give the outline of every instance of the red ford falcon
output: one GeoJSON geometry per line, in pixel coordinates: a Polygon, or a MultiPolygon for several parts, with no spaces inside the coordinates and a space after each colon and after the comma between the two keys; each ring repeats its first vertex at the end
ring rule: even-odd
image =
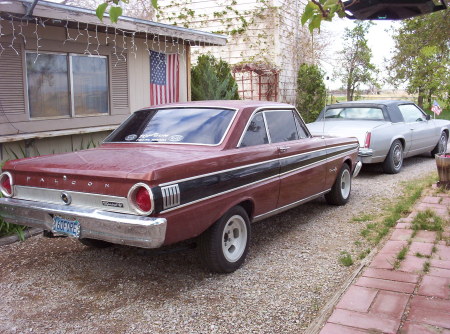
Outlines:
{"type": "Polygon", "coordinates": [[[348,201],[351,188],[351,178],[359,172],[362,163],[357,162],[358,143],[356,139],[323,137],[312,137],[295,108],[288,104],[254,101],[205,101],[180,104],[173,104],[139,110],[133,114],[97,148],[70,153],[15,160],[6,163],[0,176],[0,189],[5,197],[0,199],[0,215],[8,222],[44,229],[44,236],[62,235],[77,238],[86,246],[103,247],[112,243],[148,248],[155,248],[197,238],[200,255],[209,269],[216,272],[232,272],[242,265],[248,251],[251,227],[249,223],[261,220],[323,195],[329,204],[342,205],[348,201]]]}

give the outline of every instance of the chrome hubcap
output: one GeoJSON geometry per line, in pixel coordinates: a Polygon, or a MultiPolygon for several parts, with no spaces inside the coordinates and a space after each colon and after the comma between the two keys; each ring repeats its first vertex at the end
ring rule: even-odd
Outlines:
{"type": "Polygon", "coordinates": [[[247,242],[247,228],[244,220],[240,215],[235,215],[230,218],[226,224],[223,232],[222,243],[222,250],[225,257],[227,261],[231,262],[235,262],[239,260],[244,252],[247,242]]]}
{"type": "Polygon", "coordinates": [[[346,169],[345,169],[342,175],[341,180],[341,194],[344,199],[345,199],[349,196],[350,192],[351,184],[351,177],[349,171],[346,169]]]}
{"type": "Polygon", "coordinates": [[[441,154],[446,153],[447,147],[447,137],[445,135],[441,135],[439,143],[439,152],[437,153],[441,154]]]}
{"type": "Polygon", "coordinates": [[[393,151],[393,163],[395,168],[398,169],[401,167],[402,163],[402,148],[400,144],[396,144],[393,151]]]}

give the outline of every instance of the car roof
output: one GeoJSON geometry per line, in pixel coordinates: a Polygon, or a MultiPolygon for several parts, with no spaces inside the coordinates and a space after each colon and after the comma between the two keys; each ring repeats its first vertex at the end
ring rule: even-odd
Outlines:
{"type": "Polygon", "coordinates": [[[412,104],[415,102],[404,100],[363,100],[359,101],[347,101],[345,102],[332,104],[327,106],[326,108],[342,108],[342,107],[359,105],[364,106],[376,106],[383,105],[388,106],[393,105],[408,104],[412,104]]]}
{"type": "Polygon", "coordinates": [[[240,100],[208,100],[204,101],[195,101],[175,103],[159,105],[145,108],[141,110],[145,110],[153,108],[181,107],[222,107],[240,109],[248,108],[269,107],[293,108],[293,106],[289,104],[269,101],[240,100]]]}

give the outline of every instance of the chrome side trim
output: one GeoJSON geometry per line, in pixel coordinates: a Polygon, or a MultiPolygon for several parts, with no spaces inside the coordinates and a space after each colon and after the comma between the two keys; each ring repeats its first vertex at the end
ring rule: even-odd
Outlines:
{"type": "Polygon", "coordinates": [[[244,188],[269,180],[279,178],[279,174],[263,179],[250,183],[222,192],[209,196],[193,201],[184,204],[176,207],[171,208],[167,210],[163,210],[160,214],[168,213],[168,212],[188,206],[207,200],[213,198],[244,188]]]}
{"type": "Polygon", "coordinates": [[[163,209],[168,209],[180,205],[180,192],[178,184],[177,184],[169,186],[163,187],[161,189],[163,200],[163,209]]]}
{"type": "MultiPolygon", "coordinates": [[[[279,161],[292,158],[317,152],[324,151],[328,150],[330,148],[322,148],[315,150],[306,152],[294,155],[290,155],[285,157],[280,157],[273,159],[260,162],[223,170],[213,172],[199,175],[191,177],[164,183],[158,185],[161,187],[170,186],[168,185],[178,184],[187,181],[193,180],[199,178],[205,177],[221,173],[224,173],[240,169],[256,166],[263,164],[268,163],[279,160],[279,161]]],[[[332,147],[334,148],[347,147],[351,148],[355,147],[356,149],[357,144],[347,144],[343,145],[332,147]]],[[[345,152],[344,155],[348,154],[350,152],[345,152]]]]}
{"type": "Polygon", "coordinates": [[[92,208],[84,208],[46,203],[42,203],[12,198],[0,198],[0,215],[5,221],[21,225],[40,228],[51,231],[53,224],[53,215],[67,217],[78,220],[81,226],[80,238],[88,238],[102,240],[114,243],[145,248],[157,248],[163,245],[165,239],[167,224],[167,220],[163,218],[155,218],[126,214],[103,211],[92,208]]]}
{"type": "Polygon", "coordinates": [[[319,197],[328,192],[332,189],[330,187],[330,189],[308,197],[304,199],[300,200],[284,206],[268,212],[254,217],[253,221],[251,222],[257,222],[277,214],[284,211],[288,210],[299,205],[312,200],[319,197]]]}
{"type": "Polygon", "coordinates": [[[106,211],[125,213],[136,213],[129,205],[128,199],[124,197],[113,196],[64,190],[15,185],[14,190],[15,195],[14,198],[31,201],[52,203],[67,206],[74,206],[99,209],[106,211]],[[69,194],[72,200],[70,205],[65,205],[61,198],[62,193],[69,194]],[[102,202],[111,202],[118,203],[119,206],[115,207],[111,206],[105,206],[102,202]]]}

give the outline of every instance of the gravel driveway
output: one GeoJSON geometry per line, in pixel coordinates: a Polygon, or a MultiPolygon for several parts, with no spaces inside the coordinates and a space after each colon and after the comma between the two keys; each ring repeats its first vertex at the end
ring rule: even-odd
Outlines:
{"type": "Polygon", "coordinates": [[[378,168],[364,168],[359,177],[354,180],[351,200],[345,207],[331,207],[321,198],[254,225],[249,255],[242,269],[228,275],[210,274],[201,267],[193,249],[162,253],[158,251],[116,246],[105,249],[91,249],[72,239],[47,239],[40,236],[0,248],[0,333],[263,333],[303,333],[319,311],[356,267],[344,267],[337,262],[341,251],[351,251],[365,223],[351,222],[351,217],[365,213],[376,213],[379,207],[397,196],[402,182],[428,175],[436,169],[434,160],[426,157],[406,158],[402,172],[396,175],[381,174],[378,168]]]}

